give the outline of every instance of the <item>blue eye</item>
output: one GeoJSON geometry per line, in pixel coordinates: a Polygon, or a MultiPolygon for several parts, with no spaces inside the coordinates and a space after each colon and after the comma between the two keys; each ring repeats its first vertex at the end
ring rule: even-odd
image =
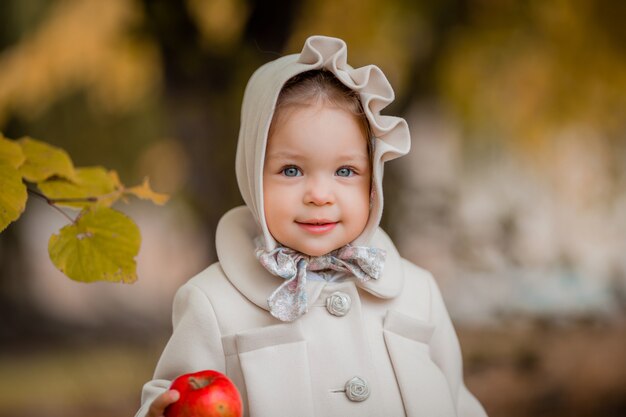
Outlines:
{"type": "Polygon", "coordinates": [[[339,168],[336,172],[337,175],[343,177],[349,177],[353,175],[354,175],[354,170],[350,168],[346,167],[339,168]]]}
{"type": "Polygon", "coordinates": [[[286,176],[288,177],[292,177],[301,176],[302,174],[300,170],[296,167],[294,166],[291,166],[283,168],[281,172],[286,176]]]}

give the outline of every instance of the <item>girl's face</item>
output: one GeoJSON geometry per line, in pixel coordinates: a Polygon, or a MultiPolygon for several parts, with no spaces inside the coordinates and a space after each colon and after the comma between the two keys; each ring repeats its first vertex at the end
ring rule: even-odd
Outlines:
{"type": "Polygon", "coordinates": [[[371,172],[365,134],[355,116],[344,110],[321,103],[288,107],[276,120],[268,139],[263,174],[264,212],[270,233],[281,244],[311,256],[319,256],[341,247],[357,238],[365,228],[369,214],[371,172]]]}

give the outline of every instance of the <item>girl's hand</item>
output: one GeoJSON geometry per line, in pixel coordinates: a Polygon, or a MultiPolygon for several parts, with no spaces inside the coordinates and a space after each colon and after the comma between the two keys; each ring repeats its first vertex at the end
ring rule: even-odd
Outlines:
{"type": "Polygon", "coordinates": [[[165,408],[169,405],[175,402],[180,398],[180,393],[176,390],[168,390],[162,394],[155,398],[155,399],[151,404],[148,413],[145,417],[163,417],[165,408]]]}

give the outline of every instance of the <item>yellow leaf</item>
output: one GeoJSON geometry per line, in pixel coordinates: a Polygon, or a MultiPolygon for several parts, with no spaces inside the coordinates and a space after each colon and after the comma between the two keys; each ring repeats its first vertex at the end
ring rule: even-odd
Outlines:
{"type": "Polygon", "coordinates": [[[0,232],[2,232],[9,224],[17,219],[25,209],[27,198],[27,192],[25,184],[22,181],[22,177],[15,167],[0,163],[0,232]]]}
{"type": "Polygon", "coordinates": [[[24,163],[25,157],[19,144],[15,141],[4,138],[0,132],[0,162],[12,166],[13,168],[17,168],[24,163]]]}
{"type": "Polygon", "coordinates": [[[38,184],[38,188],[49,198],[55,201],[57,205],[73,207],[85,207],[96,204],[106,206],[110,206],[118,200],[121,194],[121,185],[115,171],[108,171],[102,167],[88,167],[84,168],[76,168],[73,182],[62,179],[54,179],[45,181],[38,184]],[[85,199],[85,201],[63,201],[63,199],[85,199]],[[93,201],[87,201],[90,197],[93,201]]]}
{"type": "Polygon", "coordinates": [[[150,188],[149,179],[146,177],[143,182],[142,185],[133,187],[126,189],[126,193],[132,194],[141,199],[150,200],[155,204],[159,205],[163,205],[169,200],[169,196],[165,194],[157,193],[150,188]]]}
{"type": "Polygon", "coordinates": [[[102,281],[132,283],[137,280],[135,256],[138,254],[141,240],[140,231],[134,222],[124,214],[107,207],[95,206],[83,210],[74,224],[63,227],[59,233],[51,236],[48,247],[50,257],[55,266],[70,278],[77,281],[86,282],[102,281]]]}
{"type": "Polygon", "coordinates": [[[117,171],[113,170],[111,170],[107,172],[113,184],[116,189],[121,188],[123,187],[118,175],[117,171]]]}
{"type": "Polygon", "coordinates": [[[27,181],[34,182],[40,182],[54,175],[66,178],[72,180],[74,177],[74,168],[71,160],[66,151],[43,142],[27,137],[18,140],[26,159],[20,169],[21,174],[27,181]]]}

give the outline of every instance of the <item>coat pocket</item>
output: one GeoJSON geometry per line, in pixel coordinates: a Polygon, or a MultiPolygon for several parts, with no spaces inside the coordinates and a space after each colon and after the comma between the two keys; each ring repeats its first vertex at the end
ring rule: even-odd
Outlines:
{"type": "Polygon", "coordinates": [[[314,413],[308,352],[306,342],[298,322],[287,324],[280,324],[244,332],[236,335],[236,345],[247,392],[249,411],[251,417],[287,416],[312,417],[314,413]]]}
{"type": "Polygon", "coordinates": [[[449,385],[442,371],[431,359],[429,342],[435,330],[434,326],[424,321],[419,320],[395,311],[389,310],[385,318],[383,328],[384,339],[400,389],[405,410],[407,417],[427,416],[432,417],[451,417],[456,416],[449,385]]]}

